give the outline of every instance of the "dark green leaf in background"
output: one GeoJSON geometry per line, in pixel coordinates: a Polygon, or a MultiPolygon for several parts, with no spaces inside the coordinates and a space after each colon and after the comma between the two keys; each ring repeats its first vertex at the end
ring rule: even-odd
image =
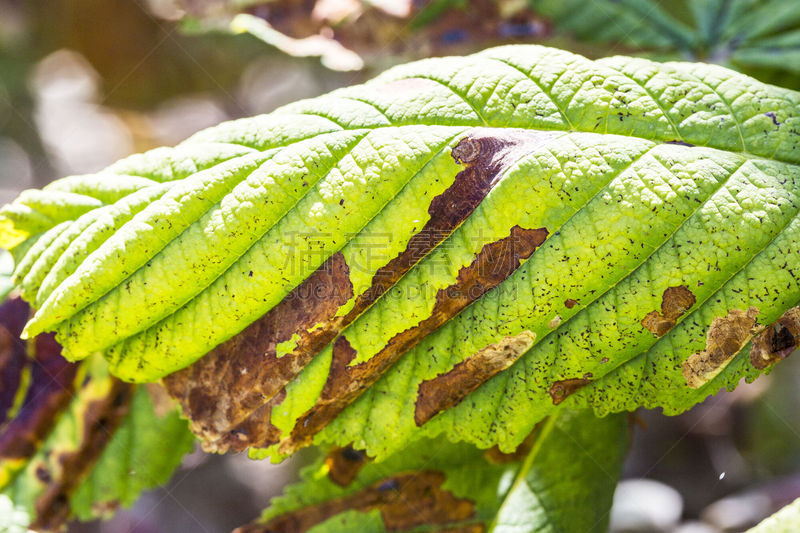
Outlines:
{"type": "Polygon", "coordinates": [[[349,447],[336,449],[303,471],[303,482],[286,487],[284,495],[273,500],[258,522],[238,529],[238,533],[275,532],[375,532],[413,530],[514,533],[539,532],[606,532],[613,492],[627,447],[627,425],[624,416],[614,415],[600,420],[588,411],[563,411],[542,422],[514,454],[502,454],[495,450],[483,452],[467,444],[455,444],[440,440],[422,440],[378,463],[369,462],[365,456],[349,447]]]}

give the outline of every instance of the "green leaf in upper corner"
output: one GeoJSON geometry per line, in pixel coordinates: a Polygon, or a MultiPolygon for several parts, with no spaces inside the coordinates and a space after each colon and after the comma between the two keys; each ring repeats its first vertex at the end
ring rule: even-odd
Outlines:
{"type": "Polygon", "coordinates": [[[192,446],[194,439],[166,393],[155,385],[137,387],[123,383],[110,375],[103,357],[94,356],[80,363],[69,363],[60,356],[60,348],[50,335],[42,335],[30,341],[33,358],[28,358],[26,343],[11,335],[18,335],[30,309],[18,299],[12,299],[0,306],[0,377],[2,384],[0,391],[0,532],[15,526],[51,531],[60,529],[70,518],[86,520],[108,516],[117,508],[130,506],[144,490],[164,483],[192,446]],[[3,512],[2,505],[13,505],[13,511],[3,512]],[[13,520],[9,525],[3,519],[13,520]]]}
{"type": "Polygon", "coordinates": [[[586,411],[563,411],[542,422],[514,454],[502,454],[496,450],[485,452],[464,443],[455,444],[440,440],[422,440],[376,464],[350,447],[335,449],[302,472],[302,481],[286,488],[284,495],[274,499],[258,521],[238,529],[239,533],[312,531],[318,533],[365,531],[445,530],[449,531],[509,533],[578,531],[599,533],[606,530],[614,488],[618,480],[627,446],[627,426],[624,415],[615,415],[601,419],[586,411]]]}
{"type": "Polygon", "coordinates": [[[231,122],[200,132],[180,145],[129,158],[95,175],[71,177],[22,196],[0,211],[11,227],[31,236],[13,248],[21,293],[39,309],[25,328],[28,335],[54,330],[70,361],[101,352],[114,376],[136,382],[162,380],[210,451],[255,449],[254,455],[283,456],[313,442],[364,449],[373,457],[384,458],[417,439],[441,437],[513,451],[538,422],[566,406],[609,413],[649,406],[680,413],[720,389],[754,377],[788,355],[800,340],[800,95],[713,65],[617,57],[595,60],[540,46],[505,46],[465,57],[433,58],[393,68],[370,82],[290,105],[266,115],[231,122]]]}
{"type": "Polygon", "coordinates": [[[598,0],[584,3],[580,0],[528,0],[534,11],[552,19],[560,30],[572,33],[581,39],[603,42],[623,43],[637,48],[652,49],[671,49],[689,53],[695,45],[696,37],[691,28],[670,14],[658,0],[598,0]]]}
{"type": "Polygon", "coordinates": [[[800,531],[800,499],[798,499],[763,521],[753,528],[749,529],[747,533],[792,533],[800,531]]]}
{"type": "Polygon", "coordinates": [[[583,40],[605,43],[614,46],[620,44],[664,57],[700,60],[717,63],[732,67],[770,82],[775,82],[799,88],[796,74],[800,68],[798,59],[798,40],[800,36],[800,4],[794,0],[682,0],[671,2],[655,0],[596,0],[588,3],[577,0],[528,0],[533,10],[551,19],[558,29],[570,33],[583,40]]]}

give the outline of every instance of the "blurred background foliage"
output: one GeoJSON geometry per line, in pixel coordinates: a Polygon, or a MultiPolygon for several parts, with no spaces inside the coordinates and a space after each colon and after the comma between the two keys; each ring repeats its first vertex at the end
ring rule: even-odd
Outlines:
{"type": "MultiPolygon", "coordinates": [[[[267,112],[283,104],[363,81],[394,64],[428,56],[470,53],[497,44],[538,43],[568,49],[594,58],[615,54],[641,55],[660,60],[686,59],[718,63],[783,86],[800,90],[800,0],[288,0],[0,0],[0,202],[10,201],[24,188],[39,187],[63,175],[95,171],[130,153],[176,143],[197,130],[231,118],[267,112]]],[[[800,356],[784,361],[775,373],[729,393],[721,393],[682,416],[667,418],[656,412],[640,411],[630,417],[636,429],[612,516],[612,530],[714,533],[743,530],[800,495],[800,356]]],[[[111,523],[72,526],[74,531],[145,532],[226,531],[253,518],[309,458],[308,452],[277,467],[240,456],[210,457],[198,452],[190,455],[168,486],[149,493],[130,511],[121,512],[111,523]]]]}

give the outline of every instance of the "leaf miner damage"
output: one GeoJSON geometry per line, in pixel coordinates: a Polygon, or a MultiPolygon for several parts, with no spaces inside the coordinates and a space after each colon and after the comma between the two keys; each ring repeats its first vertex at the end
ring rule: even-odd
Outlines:
{"type": "Polygon", "coordinates": [[[338,337],[333,345],[333,354],[329,374],[317,403],[298,420],[290,436],[282,441],[280,447],[280,453],[290,453],[310,442],[311,438],[376,380],[406,352],[469,305],[508,278],[547,238],[548,232],[546,228],[530,229],[514,226],[508,237],[485,245],[471,264],[460,269],[455,283],[437,292],[431,315],[416,325],[399,333],[390,339],[384,348],[368,360],[355,365],[351,365],[357,354],[345,336],[338,337]]]}
{"type": "Polygon", "coordinates": [[[705,350],[692,354],[683,364],[683,375],[689,387],[695,389],[700,387],[715,377],[727,364],[746,344],[754,335],[759,308],[752,306],[745,311],[738,309],[731,309],[725,317],[714,317],[708,330],[705,350]]]}
{"type": "Polygon", "coordinates": [[[800,306],[789,309],[774,323],[767,327],[753,339],[750,355],[751,364],[757,369],[762,370],[788,357],[800,344],[800,306]]]}
{"type": "MultiPolygon", "coordinates": [[[[502,177],[505,171],[525,153],[555,137],[552,133],[509,129],[502,132],[477,128],[454,146],[450,154],[456,162],[465,166],[447,189],[432,200],[428,210],[430,217],[419,232],[411,236],[404,251],[376,271],[368,288],[358,295],[354,295],[348,267],[342,253],[337,252],[280,303],[258,320],[189,367],[166,377],[163,382],[170,394],[181,402],[185,414],[192,422],[192,430],[204,440],[204,448],[210,451],[240,450],[270,441],[275,429],[268,429],[271,408],[276,404],[276,395],[330,342],[374,303],[417,263],[443,241],[470,215],[502,177]],[[292,349],[286,354],[277,354],[278,344],[294,341],[292,349]],[[338,311],[355,296],[351,308],[345,314],[338,311]]],[[[547,236],[546,229],[531,230],[515,227],[510,234],[515,245],[522,243],[519,257],[526,258],[547,236]]],[[[447,312],[440,310],[435,327],[427,326],[413,335],[419,339],[446,321],[447,312]]],[[[487,247],[478,257],[505,253],[507,244],[487,247]]],[[[479,284],[487,281],[489,289],[501,281],[486,278],[468,289],[479,292],[472,301],[482,294],[479,284]]],[[[499,270],[506,269],[503,279],[510,274],[506,265],[498,264],[499,270]]],[[[392,348],[393,357],[399,356],[398,348],[392,348]]],[[[381,373],[386,367],[377,364],[381,373]]],[[[343,354],[341,346],[335,353],[343,354]]]]}
{"type": "Polygon", "coordinates": [[[457,364],[449,371],[421,383],[418,389],[414,418],[417,426],[421,426],[439,413],[456,405],[491,377],[508,368],[533,346],[536,335],[527,330],[517,335],[505,337],[496,343],[487,346],[457,364]]]}
{"type": "Polygon", "coordinates": [[[696,303],[696,297],[685,285],[669,287],[664,291],[662,296],[661,311],[653,311],[647,314],[641,322],[642,326],[651,332],[657,337],[661,337],[674,327],[678,319],[689,309],[696,303]]]}
{"type": "Polygon", "coordinates": [[[556,381],[552,384],[548,391],[548,393],[551,397],[553,405],[557,405],[564,401],[572,394],[591,383],[593,377],[591,373],[587,373],[583,377],[577,378],[573,378],[556,381]]]}
{"type": "Polygon", "coordinates": [[[165,378],[163,382],[168,392],[181,403],[184,413],[191,420],[192,431],[211,443],[224,437],[225,433],[278,393],[330,339],[333,331],[323,326],[312,330],[312,327],[328,319],[353,295],[353,287],[349,277],[349,269],[341,252],[337,252],[276,306],[241,332],[214,349],[194,364],[165,378]],[[277,345],[291,339],[296,333],[301,336],[293,353],[278,357],[277,345]]]}

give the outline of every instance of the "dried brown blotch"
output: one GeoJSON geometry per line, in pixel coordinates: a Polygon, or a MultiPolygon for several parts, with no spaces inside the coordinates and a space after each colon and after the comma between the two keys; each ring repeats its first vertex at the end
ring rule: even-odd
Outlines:
{"type": "Polygon", "coordinates": [[[338,309],[354,296],[347,266],[341,253],[337,253],[265,316],[188,368],[166,378],[164,382],[171,394],[181,400],[185,413],[192,421],[192,430],[206,441],[206,447],[218,451],[213,442],[225,442],[224,435],[237,426],[247,423],[249,415],[261,421],[265,418],[261,407],[299,373],[315,355],[376,301],[418,262],[446,238],[472,213],[510,165],[523,153],[554,137],[552,133],[511,130],[498,135],[495,130],[477,129],[453,148],[452,157],[465,166],[446,190],[432,200],[428,208],[429,219],[420,231],[410,238],[404,251],[376,271],[369,288],[357,296],[347,314],[337,316],[338,309]],[[276,346],[293,338],[298,343],[291,352],[281,357],[276,357],[276,346]]]}
{"type": "Polygon", "coordinates": [[[61,356],[61,348],[52,334],[41,334],[34,339],[34,358],[28,363],[31,367],[30,382],[21,406],[15,416],[3,426],[0,432],[0,458],[18,459],[31,457],[35,452],[52,427],[53,422],[68,405],[74,391],[74,381],[79,364],[70,363],[61,356]]]}
{"type": "Polygon", "coordinates": [[[588,373],[580,378],[573,378],[556,381],[552,384],[548,391],[554,405],[557,405],[564,401],[569,396],[592,382],[592,373],[588,373]]]}
{"type": "Polygon", "coordinates": [[[527,330],[517,335],[505,337],[498,342],[487,346],[457,364],[449,371],[429,380],[424,381],[419,385],[415,409],[415,423],[420,427],[437,414],[458,404],[468,395],[490,378],[509,367],[533,346],[536,335],[527,330]]]}
{"type": "Polygon", "coordinates": [[[681,316],[696,303],[696,297],[685,285],[666,288],[662,295],[661,312],[657,311],[652,311],[642,319],[641,323],[643,327],[650,331],[658,337],[665,335],[671,329],[675,326],[677,319],[681,316]]]}
{"type": "Polygon", "coordinates": [[[392,337],[384,348],[365,362],[350,366],[356,355],[348,340],[343,336],[336,339],[333,346],[333,356],[328,377],[317,403],[298,420],[290,436],[281,442],[280,452],[286,454],[291,453],[310,442],[311,438],[376,380],[406,352],[473,302],[508,278],[547,238],[548,233],[545,228],[529,229],[513,226],[509,236],[484,246],[471,264],[460,269],[456,283],[437,292],[435,302],[430,316],[416,325],[392,337]]]}
{"type": "Polygon", "coordinates": [[[755,334],[756,320],[759,310],[752,305],[747,311],[732,308],[725,317],[714,317],[707,333],[706,349],[691,355],[683,364],[683,374],[689,388],[698,388],[714,378],[725,366],[745,345],[755,334]]]}
{"type": "Polygon", "coordinates": [[[800,344],[800,307],[793,307],[788,310],[774,323],[766,327],[764,331],[755,337],[752,344],[750,354],[751,364],[756,368],[762,370],[789,356],[800,344]]]}
{"type": "Polygon", "coordinates": [[[128,411],[135,386],[112,378],[111,389],[106,396],[89,404],[84,412],[82,421],[83,435],[78,449],[52,459],[59,466],[58,471],[49,473],[52,477],[42,493],[35,501],[36,518],[31,528],[35,530],[53,531],[63,527],[70,515],[69,497],[90,471],[128,411]]]}
{"type": "MultiPolygon", "coordinates": [[[[276,517],[265,523],[254,523],[237,529],[234,533],[303,533],[320,523],[342,512],[353,510],[363,512],[378,510],[388,531],[402,531],[425,525],[443,526],[468,520],[474,516],[475,506],[472,501],[456,497],[450,492],[441,488],[446,478],[442,472],[423,471],[399,474],[385,479],[351,495],[304,508],[276,517]]],[[[455,526],[460,529],[448,529],[448,531],[463,531],[462,526],[455,526]]]]}
{"type": "Polygon", "coordinates": [[[566,308],[571,309],[575,307],[579,302],[577,300],[570,298],[569,298],[565,300],[564,304],[566,308]]]}
{"type": "Polygon", "coordinates": [[[354,449],[351,445],[345,447],[332,449],[327,455],[325,459],[325,464],[328,469],[328,476],[331,481],[341,486],[347,486],[353,482],[362,468],[368,463],[369,459],[367,455],[362,451],[354,449]]]}

